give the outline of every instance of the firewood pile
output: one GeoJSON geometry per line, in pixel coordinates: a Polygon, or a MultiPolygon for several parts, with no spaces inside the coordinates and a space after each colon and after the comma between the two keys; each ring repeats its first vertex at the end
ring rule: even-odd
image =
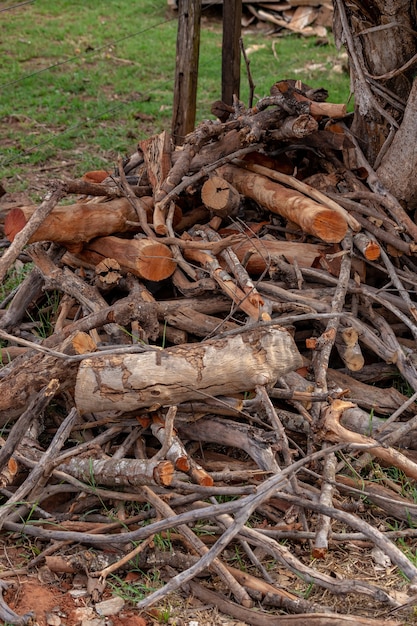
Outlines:
{"type": "MultiPolygon", "coordinates": [[[[265,24],[272,28],[275,33],[280,34],[295,33],[307,37],[311,36],[326,37],[328,32],[332,28],[333,10],[332,2],[323,2],[319,0],[264,0],[259,2],[248,0],[243,0],[242,25],[245,29],[256,23],[265,24]]],[[[202,0],[203,7],[217,8],[217,5],[222,5],[222,0],[202,0]]],[[[168,6],[175,11],[178,7],[178,0],[168,0],[168,6]]]]}
{"type": "MultiPolygon", "coordinates": [[[[86,571],[96,598],[104,592],[108,575],[134,567],[160,569],[166,583],[136,605],[144,611],[175,591],[191,595],[248,624],[271,624],[284,614],[286,624],[301,624],[308,618],[319,624],[395,624],[398,609],[412,599],[417,581],[417,567],[395,543],[397,537],[412,542],[417,511],[411,490],[401,489],[382,468],[393,468],[407,486],[417,479],[415,342],[417,338],[416,307],[412,294],[417,283],[417,225],[379,182],[348,128],[345,106],[326,102],[327,92],[290,80],[273,84],[270,95],[248,110],[240,101],[231,107],[217,101],[212,108],[215,120],[203,122],[175,149],[167,132],[139,142],[137,151],[107,172],[89,172],[81,180],[52,181],[41,205],[13,208],[5,218],[4,233],[10,243],[0,260],[1,281],[19,258],[34,263],[29,275],[2,303],[0,337],[3,343],[0,388],[2,529],[37,540],[41,552],[28,565],[28,570],[42,564],[57,572],[86,571]],[[380,554],[409,581],[401,590],[384,587],[383,580],[327,574],[325,562],[336,547],[355,542],[380,554]],[[334,612],[331,597],[366,597],[367,610],[354,616],[334,612]],[[248,571],[229,566],[227,552],[238,549],[248,571]],[[327,591],[324,600],[302,599],[308,586],[327,591]],[[157,551],[155,537],[170,535],[172,550],[157,551]],[[287,589],[274,578],[274,570],[289,573],[287,589]],[[118,515],[106,516],[104,508],[118,510],[118,515]],[[294,588],[294,573],[304,586],[294,588]],[[43,332],[48,314],[51,330],[43,332]]],[[[0,618],[14,624],[28,624],[32,615],[18,616],[2,602],[0,618]]]]}

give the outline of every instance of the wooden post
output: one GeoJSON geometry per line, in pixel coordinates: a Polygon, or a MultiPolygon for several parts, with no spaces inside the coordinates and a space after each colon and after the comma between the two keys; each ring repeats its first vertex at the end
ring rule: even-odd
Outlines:
{"type": "Polygon", "coordinates": [[[173,142],[177,145],[182,144],[186,134],[193,131],[195,125],[198,69],[200,38],[201,0],[179,0],[178,7],[178,22],[176,63],[172,127],[173,142]]]}
{"type": "Polygon", "coordinates": [[[222,101],[229,105],[233,105],[233,95],[239,97],[240,89],[240,43],[241,29],[242,7],[242,0],[223,0],[223,32],[222,55],[222,101]]]}

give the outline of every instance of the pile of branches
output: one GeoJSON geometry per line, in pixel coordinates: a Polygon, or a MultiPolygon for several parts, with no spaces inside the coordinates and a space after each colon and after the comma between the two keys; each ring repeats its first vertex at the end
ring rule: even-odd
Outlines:
{"type": "MultiPolygon", "coordinates": [[[[143,599],[137,606],[143,611],[177,589],[192,595],[249,624],[275,624],[282,614],[286,624],[303,624],[307,616],[314,624],[395,624],[390,612],[410,603],[417,581],[417,568],[395,544],[396,537],[415,538],[416,504],[389,479],[378,484],[368,479],[370,466],[392,467],[412,485],[417,478],[416,425],[417,372],[415,367],[416,307],[411,295],[417,283],[417,225],[377,179],[350,132],[344,106],[328,103],[326,91],[288,80],[273,84],[270,95],[248,109],[237,100],[232,108],[219,101],[212,106],[216,120],[203,122],[175,149],[167,132],[140,142],[137,151],[109,172],[89,172],[81,180],[54,181],[40,206],[15,207],[5,218],[4,232],[10,244],[0,260],[1,281],[19,258],[34,268],[1,305],[2,368],[0,372],[1,494],[0,524],[4,530],[38,539],[44,549],[27,567],[44,563],[67,572],[85,570],[101,594],[109,574],[127,569],[134,558],[142,569],[157,568],[166,573],[166,584],[143,599]],[[369,542],[409,580],[401,595],[365,580],[332,577],[313,564],[325,560],[332,548],[349,541],[369,542]],[[272,558],[283,568],[330,595],[364,595],[382,619],[344,615],[279,586],[263,560],[272,558]],[[230,567],[224,557],[229,546],[239,545],[253,574],[230,567]],[[104,503],[125,508],[120,521],[88,513],[104,503]],[[169,552],[157,552],[153,537],[170,530],[176,548],[169,552]],[[388,515],[400,529],[377,528],[366,520],[369,508],[383,521],[388,515]],[[308,559],[299,558],[281,540],[310,545],[308,559]],[[203,573],[223,582],[223,594],[195,580],[203,573]],[[44,338],[46,317],[51,328],[44,338]]],[[[15,624],[27,624],[31,615],[17,616],[3,603],[0,618],[15,624]]]]}
{"type": "MultiPolygon", "coordinates": [[[[242,26],[247,27],[253,24],[256,20],[272,25],[273,31],[279,34],[287,32],[296,33],[305,37],[314,36],[325,38],[332,26],[333,12],[332,2],[322,2],[318,0],[292,0],[281,2],[270,0],[258,2],[247,0],[243,0],[242,26]]],[[[222,0],[202,0],[202,6],[208,5],[212,8],[223,4],[222,0]]],[[[168,6],[174,10],[178,9],[178,0],[167,0],[168,6]]]]}

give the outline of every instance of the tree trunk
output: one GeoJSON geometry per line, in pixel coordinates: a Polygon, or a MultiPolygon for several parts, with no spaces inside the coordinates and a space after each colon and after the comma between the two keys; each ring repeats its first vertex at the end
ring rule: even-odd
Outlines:
{"type": "Polygon", "coordinates": [[[333,28],[337,45],[345,44],[349,55],[352,91],[355,97],[355,110],[351,129],[367,159],[376,172],[382,184],[410,210],[417,205],[417,180],[414,175],[417,158],[415,148],[417,118],[415,114],[417,87],[413,87],[417,46],[415,35],[417,20],[414,4],[405,0],[396,0],[389,2],[378,0],[367,2],[360,0],[350,3],[334,0],[335,15],[333,28]]]}

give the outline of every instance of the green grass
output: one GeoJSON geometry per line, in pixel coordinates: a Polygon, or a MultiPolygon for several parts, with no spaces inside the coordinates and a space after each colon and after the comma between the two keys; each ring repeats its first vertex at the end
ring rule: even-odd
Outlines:
{"type": "MultiPolygon", "coordinates": [[[[62,173],[79,176],[89,169],[112,166],[119,155],[132,154],[138,141],[171,126],[177,31],[176,13],[171,11],[164,0],[142,0],[140,4],[113,0],[90,2],[42,0],[0,13],[2,36],[0,42],[0,178],[8,191],[30,187],[28,176],[34,176],[45,168],[55,177],[62,173]]],[[[314,86],[327,87],[330,101],[346,102],[349,96],[348,77],[333,70],[340,56],[333,44],[317,47],[315,38],[304,39],[297,36],[271,37],[261,33],[250,34],[243,31],[244,44],[249,53],[250,67],[258,97],[266,96],[272,83],[285,78],[298,78],[314,86]]],[[[208,18],[203,11],[201,38],[197,122],[211,117],[209,105],[221,95],[221,49],[222,27],[220,15],[208,18]]],[[[245,68],[242,67],[241,100],[248,102],[248,84],[245,68]]],[[[14,5],[13,0],[2,3],[2,8],[14,5]]]]}

